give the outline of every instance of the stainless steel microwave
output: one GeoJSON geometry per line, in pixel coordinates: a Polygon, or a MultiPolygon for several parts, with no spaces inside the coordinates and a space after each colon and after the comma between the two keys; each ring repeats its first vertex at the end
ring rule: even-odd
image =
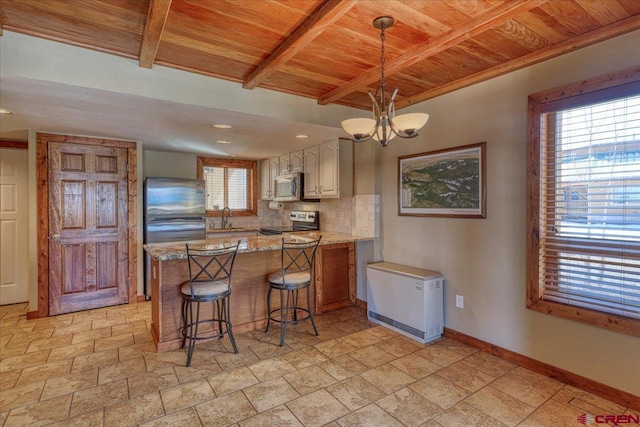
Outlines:
{"type": "Polygon", "coordinates": [[[301,173],[293,173],[277,176],[275,180],[273,201],[299,201],[302,197],[303,190],[302,185],[301,173]]]}

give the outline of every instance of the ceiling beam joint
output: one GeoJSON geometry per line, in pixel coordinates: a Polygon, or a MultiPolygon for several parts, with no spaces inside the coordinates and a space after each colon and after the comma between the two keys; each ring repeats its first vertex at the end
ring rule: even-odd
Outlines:
{"type": "Polygon", "coordinates": [[[258,86],[281,66],[288,61],[352,8],[357,2],[357,0],[326,0],[315,13],[310,16],[297,27],[290,36],[285,38],[266,59],[257,65],[257,66],[244,81],[243,86],[246,89],[252,89],[258,86]]]}
{"type": "Polygon", "coordinates": [[[145,68],[152,68],[157,52],[166,21],[168,16],[172,0],[150,0],[140,51],[139,60],[139,66],[145,68]]]}

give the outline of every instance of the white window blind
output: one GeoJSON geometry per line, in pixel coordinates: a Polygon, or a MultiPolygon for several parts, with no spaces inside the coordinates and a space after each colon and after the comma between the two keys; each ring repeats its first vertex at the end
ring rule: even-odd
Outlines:
{"type": "Polygon", "coordinates": [[[203,168],[203,173],[207,191],[206,202],[206,210],[220,210],[227,206],[232,210],[243,210],[248,209],[248,187],[249,171],[245,168],[238,168],[216,167],[207,166],[203,168]]]}
{"type": "Polygon", "coordinates": [[[640,95],[632,95],[597,103],[555,107],[551,104],[541,116],[540,173],[540,240],[539,261],[542,299],[629,317],[640,319],[640,95]]]}
{"type": "Polygon", "coordinates": [[[225,204],[224,195],[225,182],[224,181],[224,168],[218,167],[204,167],[203,169],[206,188],[206,210],[216,210],[224,208],[225,204]]]}
{"type": "Polygon", "coordinates": [[[232,210],[247,209],[247,189],[248,173],[247,169],[239,168],[228,168],[227,171],[228,177],[227,181],[228,189],[228,200],[227,204],[232,210]]]}

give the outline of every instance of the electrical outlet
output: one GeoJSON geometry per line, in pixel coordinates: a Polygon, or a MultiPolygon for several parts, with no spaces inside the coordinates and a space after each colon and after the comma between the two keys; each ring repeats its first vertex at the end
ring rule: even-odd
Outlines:
{"type": "Polygon", "coordinates": [[[456,307],[459,308],[464,308],[464,297],[460,295],[456,295],[456,307]]]}

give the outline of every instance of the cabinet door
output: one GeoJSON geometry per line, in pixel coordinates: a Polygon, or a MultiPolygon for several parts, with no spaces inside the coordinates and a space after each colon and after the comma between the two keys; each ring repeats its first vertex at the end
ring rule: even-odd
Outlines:
{"type": "Polygon", "coordinates": [[[291,167],[290,160],[290,156],[289,154],[285,154],[280,156],[279,157],[279,175],[286,174],[292,172],[291,167]]]}
{"type": "Polygon", "coordinates": [[[261,189],[261,200],[272,200],[272,187],[273,185],[271,180],[270,165],[270,159],[265,159],[261,161],[261,177],[260,181],[261,189]]]}
{"type": "Polygon", "coordinates": [[[340,243],[342,244],[323,245],[319,247],[316,256],[314,271],[315,275],[314,277],[316,304],[316,313],[320,313],[339,309],[350,306],[355,304],[355,243],[340,243]]]}
{"type": "Polygon", "coordinates": [[[304,150],[299,150],[289,153],[289,163],[291,172],[304,172],[304,150]]]}
{"type": "Polygon", "coordinates": [[[319,159],[318,146],[306,149],[304,149],[304,168],[305,172],[304,179],[304,194],[306,198],[315,198],[319,197],[318,184],[318,163],[319,159]]]}
{"type": "Polygon", "coordinates": [[[339,197],[339,144],[337,140],[320,145],[319,162],[320,175],[319,182],[319,189],[320,197],[339,197]]]}
{"type": "Polygon", "coordinates": [[[279,170],[279,157],[276,157],[269,159],[270,163],[270,190],[271,198],[273,198],[274,192],[275,180],[278,175],[280,175],[279,170]]]}

